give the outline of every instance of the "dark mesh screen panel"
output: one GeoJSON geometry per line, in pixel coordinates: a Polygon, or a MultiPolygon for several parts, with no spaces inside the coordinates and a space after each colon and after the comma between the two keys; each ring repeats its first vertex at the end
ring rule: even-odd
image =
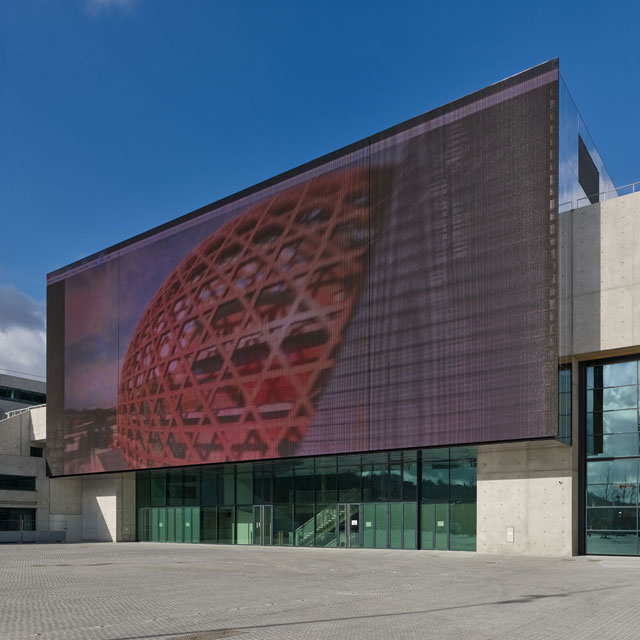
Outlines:
{"type": "Polygon", "coordinates": [[[55,386],[51,458],[54,475],[374,450],[551,437],[556,431],[557,367],[555,217],[557,90],[557,63],[551,62],[509,79],[143,235],[50,275],[51,302],[64,295],[64,318],[50,325],[50,372],[63,370],[64,385],[55,386]]]}

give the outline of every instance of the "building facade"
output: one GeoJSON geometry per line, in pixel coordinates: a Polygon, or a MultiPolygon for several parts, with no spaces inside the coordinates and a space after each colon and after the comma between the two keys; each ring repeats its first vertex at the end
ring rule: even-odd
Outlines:
{"type": "MultiPolygon", "coordinates": [[[[638,427],[633,432],[630,399],[639,382],[631,374],[635,334],[602,312],[596,329],[594,299],[602,299],[606,277],[595,266],[618,275],[622,257],[629,252],[623,287],[633,287],[633,240],[621,248],[603,220],[616,218],[619,207],[636,207],[635,196],[599,201],[614,186],[562,79],[555,59],[49,274],[48,279],[48,360],[47,458],[54,479],[82,482],[82,510],[112,524],[94,536],[155,541],[342,547],[469,550],[515,554],[638,553],[638,427]],[[632,358],[620,364],[599,358],[632,358]]],[[[627,289],[612,294],[632,326],[635,310],[627,289]]]]}
{"type": "Polygon", "coordinates": [[[0,420],[12,412],[20,410],[28,407],[42,405],[46,403],[46,382],[0,372],[0,420]]]}

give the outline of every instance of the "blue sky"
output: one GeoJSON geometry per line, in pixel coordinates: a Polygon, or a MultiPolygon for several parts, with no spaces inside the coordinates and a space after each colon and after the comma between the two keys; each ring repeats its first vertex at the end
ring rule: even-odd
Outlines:
{"type": "Polygon", "coordinates": [[[459,2],[455,3],[358,1],[288,2],[181,0],[8,0],[0,4],[0,368],[44,374],[44,314],[46,273],[119,241],[314,158],[553,57],[561,57],[561,71],[617,186],[640,180],[640,129],[637,125],[640,101],[638,81],[640,4],[619,1],[606,6],[593,2],[459,2]]]}

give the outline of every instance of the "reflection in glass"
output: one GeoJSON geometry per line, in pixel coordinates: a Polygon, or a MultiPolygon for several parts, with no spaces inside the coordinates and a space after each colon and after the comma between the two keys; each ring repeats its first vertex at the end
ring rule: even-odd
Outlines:
{"type": "Polygon", "coordinates": [[[404,502],[403,523],[403,548],[408,549],[416,549],[417,524],[417,505],[413,502],[404,502]]]}
{"type": "Polygon", "coordinates": [[[435,505],[427,504],[423,504],[421,507],[421,549],[434,549],[435,541],[435,505]]]}
{"type": "Polygon", "coordinates": [[[591,530],[637,530],[637,509],[628,507],[610,508],[602,507],[604,508],[587,508],[587,528],[591,530]]]}
{"type": "Polygon", "coordinates": [[[375,521],[375,504],[363,504],[363,519],[361,526],[363,529],[363,547],[368,548],[374,548],[375,527],[374,529],[375,521]]]}
{"type": "Polygon", "coordinates": [[[220,544],[235,544],[234,533],[234,524],[233,513],[234,509],[231,507],[219,507],[217,511],[218,521],[218,527],[217,542],[220,544]]]}
{"type": "Polygon", "coordinates": [[[375,533],[375,544],[376,548],[388,548],[388,523],[387,504],[376,504],[375,509],[376,514],[375,523],[376,530],[375,533]]]}
{"type": "Polygon", "coordinates": [[[634,532],[608,531],[587,531],[586,542],[586,553],[598,555],[637,555],[640,551],[638,544],[638,534],[634,532]]]}
{"type": "Polygon", "coordinates": [[[296,505],[294,513],[295,515],[294,525],[295,537],[295,546],[314,546],[314,510],[313,505],[296,505]]]}
{"type": "Polygon", "coordinates": [[[587,455],[590,457],[602,456],[603,457],[616,457],[638,455],[639,451],[638,446],[638,433],[626,433],[622,434],[608,435],[600,436],[596,435],[587,437],[587,455]]]}
{"type": "Polygon", "coordinates": [[[472,551],[476,550],[476,503],[469,503],[467,504],[451,504],[450,511],[450,544],[452,550],[472,551]]]}
{"type": "Polygon", "coordinates": [[[435,530],[435,548],[439,550],[447,550],[449,547],[449,504],[435,504],[435,517],[436,515],[435,530]]]}
{"type": "Polygon", "coordinates": [[[626,484],[621,484],[589,485],[587,489],[587,507],[602,506],[616,506],[620,505],[633,506],[637,505],[637,495],[638,497],[637,485],[632,483],[626,484]]]}
{"type": "Polygon", "coordinates": [[[620,459],[609,461],[591,461],[587,463],[587,478],[588,484],[634,483],[638,482],[638,459],[620,459]]]}
{"type": "Polygon", "coordinates": [[[590,412],[595,411],[595,412],[634,408],[637,406],[637,386],[629,387],[616,387],[601,389],[595,389],[587,392],[587,411],[590,412]]]}
{"type": "MultiPolygon", "coordinates": [[[[137,471],[139,535],[146,535],[154,541],[202,542],[229,544],[270,544],[306,546],[358,546],[385,548],[417,548],[431,516],[430,533],[426,533],[427,547],[433,547],[436,539],[443,548],[450,544],[455,548],[470,548],[472,543],[458,542],[458,535],[474,538],[476,489],[476,448],[471,446],[426,450],[422,472],[417,450],[409,451],[269,462],[245,462],[208,467],[137,471]],[[419,522],[417,499],[421,490],[423,516],[419,522]],[[444,524],[438,526],[435,511],[444,513],[444,524]],[[453,517],[458,517],[449,533],[449,509],[453,517]],[[274,495],[284,501],[273,505],[274,495]]],[[[609,505],[603,497],[597,504],[609,505]]],[[[629,439],[637,434],[621,434],[629,439]]]]}
{"type": "Polygon", "coordinates": [[[637,385],[637,361],[626,362],[603,365],[603,387],[609,387],[631,385],[637,385]]]}
{"type": "Polygon", "coordinates": [[[403,505],[400,503],[392,503],[389,505],[390,511],[390,547],[394,549],[398,549],[402,548],[402,510],[403,505]]]}
{"type": "Polygon", "coordinates": [[[636,410],[629,410],[609,411],[602,413],[591,413],[587,414],[587,435],[594,435],[619,433],[638,432],[638,415],[636,410]]]}
{"type": "Polygon", "coordinates": [[[254,526],[253,507],[238,507],[236,511],[236,544],[243,544],[248,545],[254,543],[254,526]]]}
{"type": "Polygon", "coordinates": [[[288,504],[279,504],[274,506],[273,528],[274,540],[274,545],[285,546],[293,545],[293,519],[292,506],[288,504]]]}
{"type": "Polygon", "coordinates": [[[320,504],[316,505],[315,530],[315,546],[320,547],[337,547],[336,532],[337,523],[336,518],[336,505],[335,504],[320,504]]]}

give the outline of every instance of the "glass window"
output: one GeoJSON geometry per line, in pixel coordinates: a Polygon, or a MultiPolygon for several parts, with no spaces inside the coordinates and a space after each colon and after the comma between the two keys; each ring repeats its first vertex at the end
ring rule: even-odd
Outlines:
{"type": "Polygon", "coordinates": [[[0,508],[0,531],[36,531],[36,508],[0,508]]]}
{"type": "Polygon", "coordinates": [[[375,528],[375,504],[363,504],[363,520],[362,524],[363,530],[363,546],[366,548],[374,548],[375,528]]]}
{"type": "Polygon", "coordinates": [[[616,387],[601,389],[597,389],[587,392],[587,412],[593,412],[608,411],[633,408],[637,407],[637,387],[616,387]]]}
{"type": "Polygon", "coordinates": [[[151,472],[151,476],[150,480],[151,484],[151,507],[162,507],[166,506],[166,485],[165,470],[156,470],[151,472]]]}
{"type": "Polygon", "coordinates": [[[449,462],[448,455],[446,459],[434,459],[433,453],[427,459],[423,459],[422,470],[422,500],[427,502],[448,501],[449,497],[449,462]]]}
{"type": "Polygon", "coordinates": [[[294,461],[294,470],[295,500],[296,504],[314,504],[314,464],[313,459],[306,459],[304,460],[298,460],[294,461]]]}
{"type": "Polygon", "coordinates": [[[560,415],[566,415],[570,414],[571,410],[571,393],[560,393],[558,397],[558,411],[560,415]]]}
{"type": "Polygon", "coordinates": [[[403,499],[406,501],[413,501],[417,500],[417,461],[409,461],[405,460],[403,464],[403,499]]]}
{"type": "Polygon", "coordinates": [[[359,502],[361,498],[360,479],[361,473],[360,456],[342,456],[338,458],[338,478],[339,502],[359,502]]]}
{"type": "Polygon", "coordinates": [[[435,519],[435,505],[429,504],[423,504],[421,507],[421,549],[434,549],[435,519]]]}
{"type": "Polygon", "coordinates": [[[214,507],[205,507],[201,509],[201,541],[205,543],[217,543],[217,509],[214,507]]]}
{"type": "Polygon", "coordinates": [[[612,387],[628,385],[637,385],[637,361],[633,361],[603,365],[603,387],[612,387]]]}
{"type": "Polygon", "coordinates": [[[417,522],[417,504],[414,502],[404,502],[403,537],[403,545],[405,549],[416,549],[417,522]]]}
{"type": "Polygon", "coordinates": [[[600,456],[605,457],[614,457],[635,456],[639,454],[638,433],[623,433],[625,434],[587,436],[587,455],[590,457],[600,456]]]}
{"type": "Polygon", "coordinates": [[[234,520],[234,507],[218,507],[217,510],[218,529],[217,534],[217,543],[222,544],[234,544],[235,540],[234,533],[235,533],[234,520]]]}
{"type": "Polygon", "coordinates": [[[476,504],[472,503],[464,504],[456,503],[450,505],[450,548],[453,550],[472,551],[476,551],[476,504]]]}
{"type": "Polygon", "coordinates": [[[621,459],[610,461],[593,461],[587,463],[587,476],[588,484],[610,484],[612,483],[637,484],[638,480],[638,459],[621,459]]]}
{"type": "Polygon", "coordinates": [[[293,545],[293,527],[292,529],[293,519],[292,506],[289,504],[275,504],[274,509],[273,536],[274,534],[273,544],[282,546],[293,545]]]}
{"type": "Polygon", "coordinates": [[[253,466],[251,463],[237,464],[236,475],[236,504],[253,504],[253,466]]]}
{"type": "Polygon", "coordinates": [[[335,457],[316,458],[315,465],[316,497],[316,503],[335,503],[337,500],[337,488],[336,461],[335,457]]]}
{"type": "Polygon", "coordinates": [[[634,532],[608,531],[599,531],[597,532],[587,531],[586,546],[586,551],[588,554],[607,555],[636,555],[640,552],[638,544],[638,534],[634,532]]]}
{"type": "Polygon", "coordinates": [[[183,506],[183,469],[169,469],[166,473],[167,507],[183,506]]]}
{"type": "Polygon", "coordinates": [[[36,491],[36,477],[32,476],[24,476],[0,474],[0,490],[19,491],[36,491]]]}
{"type": "Polygon", "coordinates": [[[190,468],[188,469],[184,469],[183,488],[183,497],[185,506],[200,506],[200,469],[196,468],[190,468]]]}
{"type": "Polygon", "coordinates": [[[314,509],[313,505],[296,504],[294,512],[295,516],[294,526],[295,536],[295,546],[314,546],[314,509]]]}
{"type": "Polygon", "coordinates": [[[42,447],[37,447],[31,446],[30,449],[30,456],[33,457],[43,458],[43,453],[44,451],[42,447]]]}
{"type": "Polygon", "coordinates": [[[233,465],[226,465],[221,471],[221,473],[218,479],[218,498],[219,504],[230,505],[234,505],[234,498],[235,470],[233,465]]]}
{"type": "Polygon", "coordinates": [[[214,468],[203,468],[201,471],[201,502],[203,506],[218,505],[218,469],[214,468]]]}
{"type": "Polygon", "coordinates": [[[567,366],[563,366],[559,371],[559,385],[558,387],[559,393],[571,393],[571,368],[567,366]]]}
{"type": "Polygon", "coordinates": [[[637,509],[624,507],[614,508],[587,508],[587,528],[591,530],[637,530],[637,509]]]}
{"type": "Polygon", "coordinates": [[[273,497],[274,502],[282,503],[293,502],[293,469],[291,461],[279,461],[274,464],[273,497]]]}
{"type": "Polygon", "coordinates": [[[602,506],[615,506],[619,505],[632,506],[636,506],[638,493],[636,484],[606,484],[602,485],[589,485],[587,491],[587,507],[602,506]]]}
{"type": "Polygon", "coordinates": [[[452,460],[450,471],[450,489],[449,502],[475,502],[476,498],[476,482],[477,472],[475,459],[468,459],[466,460],[452,460]]]}
{"type": "Polygon", "coordinates": [[[273,502],[273,467],[272,463],[259,463],[254,465],[254,504],[268,504],[273,502]]]}
{"type": "Polygon", "coordinates": [[[634,409],[632,410],[609,411],[602,413],[591,413],[587,414],[587,435],[595,435],[632,432],[638,432],[638,412],[634,409]]]}
{"type": "Polygon", "coordinates": [[[376,529],[375,534],[375,544],[376,548],[388,548],[388,519],[387,504],[375,504],[375,525],[376,529]]]}
{"type": "Polygon", "coordinates": [[[138,508],[145,508],[151,506],[150,487],[150,474],[147,472],[136,472],[136,503],[138,508]]]}
{"type": "Polygon", "coordinates": [[[389,501],[402,501],[402,496],[403,479],[402,470],[402,464],[390,464],[389,483],[389,501]]]}
{"type": "Polygon", "coordinates": [[[400,503],[392,503],[389,505],[390,515],[390,548],[397,549],[402,548],[402,523],[403,505],[400,503]]]}
{"type": "Polygon", "coordinates": [[[386,462],[382,463],[374,463],[372,466],[372,481],[371,485],[372,491],[372,501],[382,501],[387,502],[389,493],[388,490],[388,466],[386,462]]]}
{"type": "Polygon", "coordinates": [[[254,543],[253,534],[254,519],[253,514],[253,507],[238,507],[236,511],[236,544],[243,544],[248,545],[254,543]]]}
{"type": "Polygon", "coordinates": [[[320,547],[336,547],[336,506],[334,502],[333,504],[320,504],[316,505],[315,514],[315,546],[320,547]]]}

